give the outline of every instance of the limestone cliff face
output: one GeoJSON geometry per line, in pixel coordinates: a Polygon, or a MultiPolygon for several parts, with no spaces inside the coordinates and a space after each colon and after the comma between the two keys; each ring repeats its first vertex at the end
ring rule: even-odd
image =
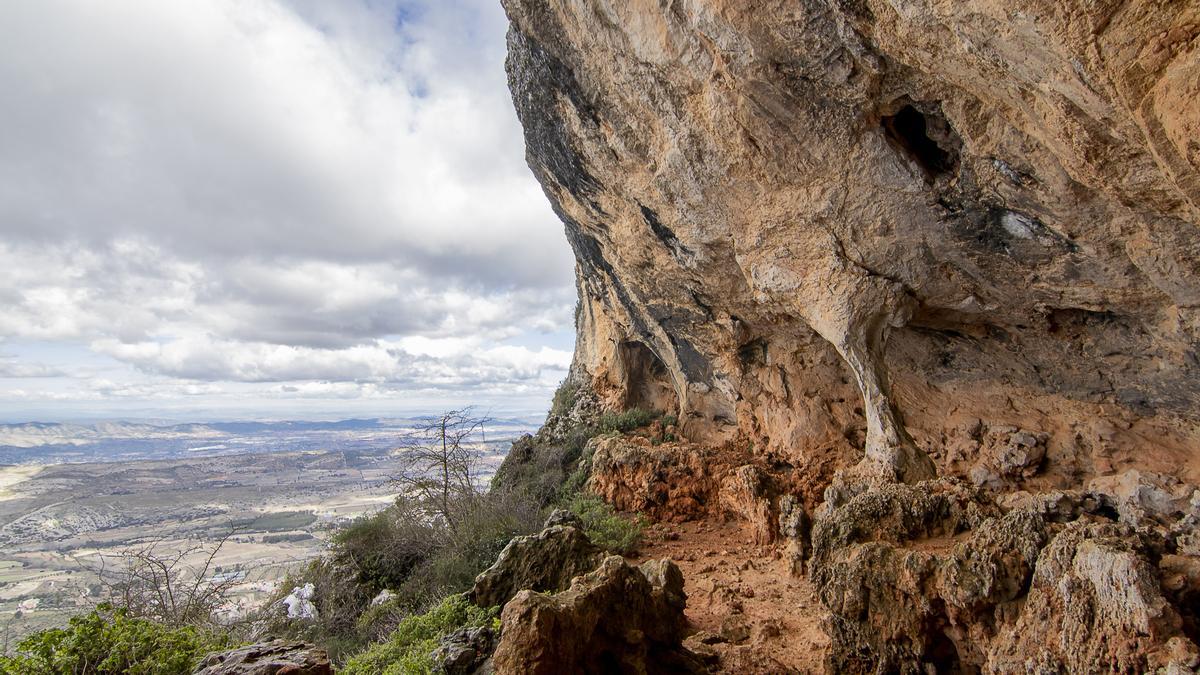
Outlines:
{"type": "Polygon", "coordinates": [[[749,446],[798,468],[848,466],[865,454],[872,469],[910,480],[938,473],[972,475],[976,483],[1033,480],[1065,488],[1131,465],[1200,481],[1200,105],[1200,6],[1195,3],[1058,0],[503,0],[511,21],[508,70],[517,110],[525,127],[529,162],[562,220],[575,252],[580,300],[575,376],[590,380],[610,408],[642,405],[678,410],[685,435],[707,441],[749,438],[749,446]]]}

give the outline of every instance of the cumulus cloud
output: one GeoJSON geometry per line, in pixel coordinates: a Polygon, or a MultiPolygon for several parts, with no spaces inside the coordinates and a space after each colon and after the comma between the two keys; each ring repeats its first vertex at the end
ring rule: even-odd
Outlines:
{"type": "Polygon", "coordinates": [[[0,361],[0,378],[20,379],[60,377],[66,375],[64,371],[44,364],[36,363],[24,363],[6,359],[0,361]]]}
{"type": "Polygon", "coordinates": [[[397,343],[381,340],[369,345],[361,345],[340,349],[319,349],[262,343],[226,342],[201,338],[177,340],[167,343],[149,342],[130,344],[109,340],[96,343],[96,349],[151,372],[184,379],[247,382],[282,382],[302,380],[317,380],[331,382],[363,382],[392,385],[462,388],[496,382],[532,381],[540,379],[544,371],[563,372],[569,365],[571,354],[563,350],[502,346],[450,353],[439,357],[410,353],[397,343]]]}
{"type": "MultiPolygon", "coordinates": [[[[573,304],[570,254],[544,196],[524,165],[522,139],[502,76],[504,16],[492,0],[180,0],[171,2],[42,0],[0,4],[0,243],[0,336],[37,343],[67,343],[136,367],[148,379],[120,387],[202,387],[204,382],[279,383],[355,383],[383,388],[541,382],[538,372],[562,374],[564,351],[536,349],[536,335],[567,332],[573,304]],[[414,340],[472,343],[472,353],[413,351],[414,340]]],[[[33,364],[0,362],[0,377],[33,377],[33,364]]]]}

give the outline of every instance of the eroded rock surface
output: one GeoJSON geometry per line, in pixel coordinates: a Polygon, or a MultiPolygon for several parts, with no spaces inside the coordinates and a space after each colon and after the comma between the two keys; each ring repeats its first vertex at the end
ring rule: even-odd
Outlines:
{"type": "Polygon", "coordinates": [[[1114,521],[1103,501],[1080,496],[1068,523],[1054,522],[1034,508],[1001,509],[977,489],[949,479],[910,485],[872,487],[839,506],[825,505],[817,512],[813,530],[812,579],[831,614],[826,625],[833,643],[826,666],[834,672],[958,672],[1188,672],[1199,664],[1190,597],[1194,557],[1174,556],[1160,568],[1161,554],[1173,547],[1166,529],[1135,529],[1129,522],[1114,521]]]}
{"type": "Polygon", "coordinates": [[[601,549],[593,544],[582,531],[581,523],[567,512],[554,511],[540,534],[513,538],[502,551],[493,565],[479,575],[467,596],[470,601],[481,607],[502,606],[523,589],[554,592],[567,588],[573,577],[591,571],[603,557],[601,549]]]}
{"type": "Polygon", "coordinates": [[[1066,488],[1131,466],[1200,480],[1197,421],[1200,240],[1199,58],[1200,9],[1190,2],[1169,4],[970,0],[963,2],[700,0],[686,3],[504,0],[511,21],[508,68],[513,97],[526,132],[529,163],[563,221],[577,258],[580,306],[574,375],[590,381],[608,410],[638,405],[676,411],[689,438],[713,443],[743,434],[793,463],[846,466],[867,458],[873,473],[914,481],[939,470],[993,484],[1031,481],[1039,487],[1066,488]],[[989,441],[978,429],[1019,429],[1037,438],[1024,457],[989,458],[989,441]]]}
{"type": "Polygon", "coordinates": [[[310,644],[277,640],[272,642],[249,645],[207,656],[196,669],[195,675],[332,675],[334,671],[326,651],[310,644]]]}
{"type": "Polygon", "coordinates": [[[641,567],[632,567],[617,556],[608,556],[593,573],[577,578],[567,591],[551,595],[522,590],[503,608],[501,638],[492,662],[498,674],[549,675],[563,673],[682,673],[705,672],[700,660],[680,646],[685,634],[683,579],[677,567],[667,560],[645,562],[641,567]]]}
{"type": "Polygon", "coordinates": [[[490,672],[487,665],[496,645],[497,633],[490,627],[485,626],[458,629],[440,639],[438,646],[431,655],[443,675],[473,675],[477,673],[490,672]]]}
{"type": "MultiPolygon", "coordinates": [[[[675,414],[685,440],[658,444],[617,438],[596,444],[588,487],[619,508],[674,522],[715,516],[739,518],[757,545],[781,546],[790,570],[809,575],[828,611],[829,669],[838,671],[1185,672],[1196,667],[1200,456],[1200,166],[1200,5],[1027,0],[693,1],[503,0],[510,20],[508,75],[527,141],[527,160],[563,223],[577,259],[578,337],[571,377],[600,409],[652,408],[675,414]]],[[[729,644],[745,635],[732,621],[709,631],[729,644]]]]}

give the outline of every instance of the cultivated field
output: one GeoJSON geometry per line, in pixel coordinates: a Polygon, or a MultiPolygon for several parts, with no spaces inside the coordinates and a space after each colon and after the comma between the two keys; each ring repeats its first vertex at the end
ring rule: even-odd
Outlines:
{"type": "MultiPolygon", "coordinates": [[[[269,452],[175,459],[0,467],[0,647],[28,631],[57,624],[104,598],[97,571],[118,561],[122,552],[152,543],[159,552],[178,551],[230,535],[214,562],[213,572],[240,580],[230,612],[245,612],[271,594],[289,570],[319,554],[336,526],[386,506],[397,494],[392,478],[401,469],[403,449],[357,449],[340,451],[269,452]]],[[[481,477],[486,479],[508,450],[509,440],[497,440],[478,447],[484,456],[481,477]]],[[[190,562],[200,562],[201,551],[190,562]]]]}

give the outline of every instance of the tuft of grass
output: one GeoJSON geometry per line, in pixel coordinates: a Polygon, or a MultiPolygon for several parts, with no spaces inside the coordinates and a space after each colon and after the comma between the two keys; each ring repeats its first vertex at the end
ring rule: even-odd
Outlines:
{"type": "Polygon", "coordinates": [[[584,448],[581,452],[574,470],[564,481],[559,490],[559,503],[568,504],[577,495],[581,494],[591,472],[594,449],[584,448]]]}
{"type": "Polygon", "coordinates": [[[572,511],[583,521],[585,534],[596,545],[618,555],[627,556],[636,552],[642,543],[643,533],[646,523],[643,516],[638,515],[632,520],[619,514],[609,505],[598,497],[584,494],[575,494],[566,504],[566,508],[572,511]]]}
{"type": "Polygon", "coordinates": [[[436,671],[431,654],[436,648],[440,639],[451,632],[463,627],[490,626],[494,629],[499,629],[498,607],[483,609],[470,604],[463,595],[454,595],[446,598],[439,604],[423,614],[410,616],[401,621],[395,630],[385,641],[374,644],[364,651],[350,658],[344,668],[339,671],[343,675],[430,675],[436,671]]]}

